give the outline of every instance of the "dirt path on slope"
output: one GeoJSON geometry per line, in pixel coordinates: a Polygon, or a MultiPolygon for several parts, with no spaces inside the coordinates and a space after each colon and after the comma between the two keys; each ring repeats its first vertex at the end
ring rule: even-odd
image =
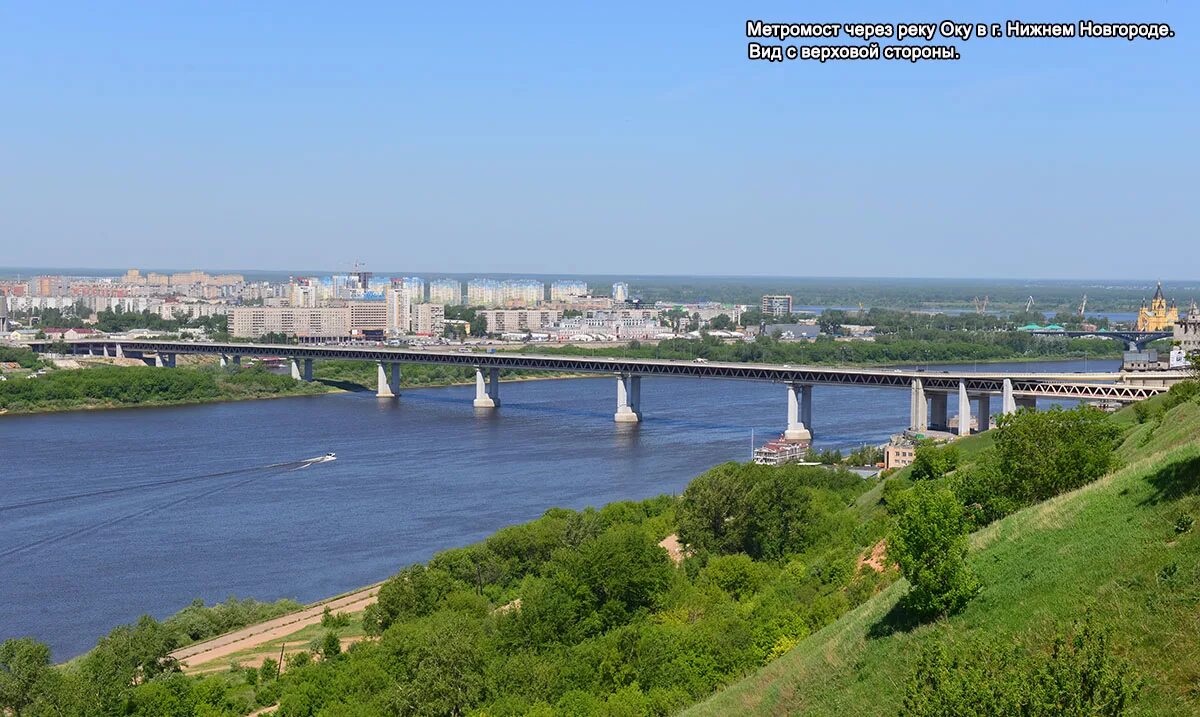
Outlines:
{"type": "Polygon", "coordinates": [[[375,602],[380,583],[346,595],[316,603],[302,610],[185,647],[169,654],[185,667],[207,663],[258,646],[275,639],[287,636],[305,627],[320,623],[325,606],[335,613],[340,612],[352,613],[361,611],[375,602]]]}

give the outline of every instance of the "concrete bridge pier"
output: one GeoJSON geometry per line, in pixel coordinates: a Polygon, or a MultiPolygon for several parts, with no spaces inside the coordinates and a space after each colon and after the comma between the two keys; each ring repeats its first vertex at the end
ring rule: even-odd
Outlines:
{"type": "Polygon", "coordinates": [[[297,381],[302,380],[301,370],[300,369],[298,360],[292,357],[289,361],[291,378],[297,381]]]}
{"type": "Polygon", "coordinates": [[[400,367],[399,363],[393,362],[386,363],[382,362],[377,362],[377,398],[391,398],[399,396],[400,371],[400,367]]]}
{"type": "Polygon", "coordinates": [[[158,368],[164,368],[165,364],[162,353],[155,353],[154,360],[154,366],[158,368]]]}
{"type": "Polygon", "coordinates": [[[626,373],[618,373],[617,378],[617,408],[613,420],[618,423],[636,423],[641,421],[640,400],[640,376],[626,373]]]}
{"type": "Polygon", "coordinates": [[[919,379],[913,379],[911,387],[910,412],[910,430],[921,432],[928,430],[928,412],[927,397],[923,387],[923,381],[919,379]]]}
{"type": "Polygon", "coordinates": [[[306,382],[311,382],[313,379],[313,359],[307,358],[303,360],[302,373],[302,380],[306,382]]]}
{"type": "Polygon", "coordinates": [[[991,402],[991,398],[990,394],[980,394],[977,399],[978,407],[978,432],[990,430],[991,426],[991,412],[990,408],[991,402]]]}
{"type": "Polygon", "coordinates": [[[473,403],[474,407],[490,409],[500,407],[499,386],[499,368],[489,368],[486,378],[482,368],[476,366],[476,396],[473,403]]]}
{"type": "Polygon", "coordinates": [[[1017,408],[1013,392],[1013,386],[1011,380],[1006,378],[1003,382],[1003,387],[1001,399],[1001,413],[1004,415],[1015,413],[1017,408]]]}
{"type": "Polygon", "coordinates": [[[944,392],[930,392],[930,397],[931,409],[928,422],[928,428],[940,430],[948,430],[949,417],[948,416],[948,394],[944,392]]]}
{"type": "Polygon", "coordinates": [[[958,392],[958,423],[957,432],[959,436],[965,436],[970,435],[971,413],[971,408],[969,395],[967,391],[965,381],[960,381],[958,392]]]}
{"type": "Polygon", "coordinates": [[[812,419],[812,410],[811,406],[812,394],[812,386],[808,384],[791,384],[787,386],[788,406],[788,421],[784,436],[787,441],[812,441],[810,426],[812,419]]]}

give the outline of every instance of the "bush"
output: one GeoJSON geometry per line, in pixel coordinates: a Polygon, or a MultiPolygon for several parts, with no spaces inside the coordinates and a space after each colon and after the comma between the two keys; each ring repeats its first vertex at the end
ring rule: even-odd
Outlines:
{"type": "Polygon", "coordinates": [[[986,715],[1032,717],[1049,717],[1066,714],[1114,717],[1125,713],[1140,687],[1140,681],[1127,662],[1112,655],[1106,635],[1086,621],[1070,634],[1059,635],[1049,653],[1022,654],[979,642],[952,657],[941,643],[923,652],[908,685],[901,713],[905,717],[948,717],[952,715],[986,715]]]}
{"type": "Polygon", "coordinates": [[[920,482],[904,496],[892,531],[888,539],[888,557],[897,564],[912,588],[903,599],[903,606],[915,615],[922,617],[940,616],[957,611],[978,592],[979,583],[966,563],[968,524],[963,506],[952,491],[927,482],[920,482]]]}
{"type": "Polygon", "coordinates": [[[829,533],[828,514],[855,498],[868,487],[865,481],[848,471],[795,465],[772,467],[749,464],[728,463],[713,468],[692,481],[684,492],[677,510],[679,540],[698,553],[732,554],[743,553],[755,559],[775,560],[803,551],[829,533]]]}
{"type": "Polygon", "coordinates": [[[1120,429],[1107,413],[1085,406],[1070,410],[1054,409],[1043,412],[1022,411],[1000,417],[994,447],[985,450],[971,466],[957,470],[953,486],[961,501],[974,509],[982,522],[990,522],[1021,508],[1090,483],[1116,467],[1116,448],[1121,435],[1120,429]]]}
{"type": "Polygon", "coordinates": [[[960,456],[958,448],[953,445],[938,446],[929,444],[917,446],[909,477],[914,480],[932,480],[940,478],[957,468],[960,456]]]}

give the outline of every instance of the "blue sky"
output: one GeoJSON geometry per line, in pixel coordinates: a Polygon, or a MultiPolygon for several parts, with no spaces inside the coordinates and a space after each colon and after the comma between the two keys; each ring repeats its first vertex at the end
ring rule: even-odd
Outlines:
{"type": "Polygon", "coordinates": [[[346,268],[356,260],[384,270],[570,273],[1195,278],[1198,270],[1197,11],[1193,2],[1154,0],[1147,2],[1013,2],[1005,9],[961,9],[961,3],[807,2],[573,3],[8,3],[0,8],[0,248],[0,264],[12,266],[346,268]],[[957,43],[963,59],[952,63],[754,63],[745,59],[747,18],[785,21],[1166,21],[1178,35],[1167,41],[988,39],[957,43]]]}

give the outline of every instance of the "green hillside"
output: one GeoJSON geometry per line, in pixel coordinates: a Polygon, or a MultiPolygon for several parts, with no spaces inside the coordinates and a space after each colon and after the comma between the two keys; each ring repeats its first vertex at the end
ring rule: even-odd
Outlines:
{"type": "Polygon", "coordinates": [[[1007,516],[972,535],[969,561],[984,585],[980,594],[956,615],[910,629],[894,628],[893,611],[908,585],[902,579],[797,645],[792,651],[685,713],[691,715],[766,714],[862,715],[898,713],[921,655],[938,646],[955,655],[985,644],[1028,655],[1049,654],[1055,637],[1089,615],[1093,625],[1108,632],[1108,645],[1116,658],[1127,661],[1142,684],[1129,713],[1149,715],[1197,714],[1200,707],[1200,529],[1191,529],[1189,517],[1200,513],[1200,405],[1193,399],[1164,411],[1161,398],[1117,416],[1126,433],[1119,451],[1124,467],[1091,484],[1007,516]]]}

